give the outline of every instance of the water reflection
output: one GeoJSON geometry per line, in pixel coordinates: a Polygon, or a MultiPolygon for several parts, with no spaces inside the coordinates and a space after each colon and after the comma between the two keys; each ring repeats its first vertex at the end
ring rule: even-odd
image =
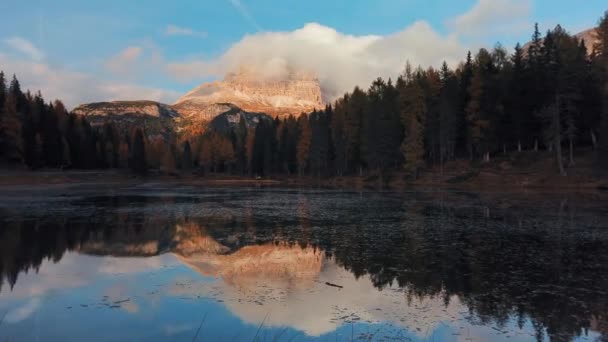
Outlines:
{"type": "MultiPolygon", "coordinates": [[[[529,197],[506,200],[504,196],[437,193],[399,195],[387,193],[304,192],[271,190],[205,191],[154,189],[107,196],[98,194],[49,203],[41,209],[5,206],[0,213],[0,274],[7,284],[0,289],[0,308],[8,310],[6,324],[21,322],[49,305],[40,296],[58,289],[93,287],[117,277],[137,275],[131,282],[108,285],[93,303],[62,303],[62,308],[82,305],[121,310],[132,315],[145,315],[154,306],[161,317],[171,311],[166,303],[168,296],[193,303],[208,298],[253,329],[262,325],[269,330],[269,341],[283,333],[301,333],[300,338],[335,336],[350,337],[356,324],[358,338],[374,338],[460,340],[540,340],[608,339],[608,235],[606,210],[596,198],[529,197]],[[151,283],[141,279],[158,277],[164,280],[151,283]]],[[[164,331],[191,337],[199,318],[191,316],[187,324],[164,327],[164,331]]],[[[223,331],[235,331],[237,323],[223,331]]]]}

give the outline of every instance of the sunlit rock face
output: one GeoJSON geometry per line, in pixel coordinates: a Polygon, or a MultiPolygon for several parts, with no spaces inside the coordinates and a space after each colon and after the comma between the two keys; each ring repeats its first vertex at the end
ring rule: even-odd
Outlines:
{"type": "MultiPolygon", "coordinates": [[[[146,115],[155,117],[176,118],[179,114],[169,106],[161,103],[150,101],[114,101],[112,102],[103,102],[84,104],[77,107],[73,110],[73,113],[89,117],[116,115],[125,115],[129,114],[134,115],[146,115]]],[[[94,120],[93,123],[95,123],[100,120],[94,120]]]]}
{"type": "Polygon", "coordinates": [[[73,110],[74,114],[84,116],[89,123],[93,126],[101,126],[107,123],[113,123],[118,130],[119,134],[123,135],[131,132],[133,128],[140,128],[144,130],[150,138],[167,138],[171,136],[177,131],[176,122],[180,114],[168,105],[151,101],[115,101],[113,102],[104,102],[84,104],[80,105],[73,110]]]}
{"type": "Polygon", "coordinates": [[[188,256],[177,253],[180,260],[204,275],[217,277],[221,277],[225,282],[243,290],[254,289],[261,283],[289,288],[302,287],[309,287],[314,281],[320,272],[324,259],[324,254],[312,248],[305,248],[283,244],[268,244],[262,245],[246,246],[231,254],[224,255],[210,254],[192,254],[188,256]]]}
{"type": "Polygon", "coordinates": [[[276,327],[292,327],[310,336],[318,336],[334,331],[339,327],[350,322],[390,322],[394,325],[410,329],[422,338],[427,331],[431,331],[441,322],[458,321],[460,312],[467,311],[457,296],[446,297],[441,295],[420,298],[397,286],[391,286],[380,292],[374,285],[369,276],[357,277],[317,250],[282,244],[267,244],[265,245],[244,247],[233,254],[220,256],[205,255],[177,256],[181,261],[203,275],[216,277],[220,283],[205,284],[191,288],[180,287],[174,289],[174,295],[190,295],[211,292],[227,306],[231,312],[249,324],[276,327]]]}
{"type": "Polygon", "coordinates": [[[224,254],[230,250],[207,235],[202,233],[203,228],[198,225],[192,224],[178,224],[176,227],[176,232],[171,243],[173,244],[172,251],[177,254],[185,258],[197,254],[209,255],[224,254]]]}
{"type": "Polygon", "coordinates": [[[313,74],[300,71],[291,71],[286,75],[270,77],[262,74],[250,68],[243,67],[239,70],[226,75],[223,81],[212,82],[200,85],[182,97],[174,104],[174,108],[178,109],[186,115],[195,115],[199,107],[201,114],[205,112],[210,104],[231,103],[249,112],[261,112],[273,116],[298,115],[303,112],[310,112],[324,107],[323,99],[319,81],[313,74]]]}

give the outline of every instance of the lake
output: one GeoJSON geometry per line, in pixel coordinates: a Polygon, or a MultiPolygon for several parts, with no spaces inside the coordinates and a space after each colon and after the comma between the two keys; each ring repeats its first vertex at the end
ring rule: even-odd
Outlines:
{"type": "Polygon", "coordinates": [[[35,188],[11,187],[0,189],[0,341],[338,341],[608,341],[608,208],[604,196],[589,194],[505,194],[438,191],[398,193],[392,192],[281,189],[273,188],[199,188],[180,185],[96,186],[76,185],[50,186],[43,192],[35,188]]]}

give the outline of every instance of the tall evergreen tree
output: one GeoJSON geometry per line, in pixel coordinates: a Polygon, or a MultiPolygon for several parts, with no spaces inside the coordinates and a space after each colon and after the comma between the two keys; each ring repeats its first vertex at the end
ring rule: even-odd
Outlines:
{"type": "Polygon", "coordinates": [[[457,78],[444,61],[441,72],[441,89],[439,97],[439,158],[441,166],[447,160],[455,158],[458,128],[461,126],[458,120],[459,91],[457,78]]]}
{"type": "Polygon", "coordinates": [[[298,172],[300,176],[304,174],[308,166],[310,149],[312,134],[308,117],[306,114],[302,114],[298,119],[298,132],[297,154],[297,158],[298,172]]]}
{"type": "Polygon", "coordinates": [[[474,66],[471,52],[469,51],[466,56],[466,60],[462,68],[459,85],[459,94],[460,101],[458,109],[458,133],[456,145],[456,149],[460,155],[469,155],[472,139],[470,136],[470,131],[467,124],[467,106],[471,100],[469,90],[473,77],[474,66]]]}
{"type": "Polygon", "coordinates": [[[368,100],[366,94],[359,87],[355,87],[353,91],[348,98],[346,102],[348,105],[346,112],[345,126],[346,128],[346,147],[348,170],[357,171],[361,174],[363,166],[363,155],[368,141],[364,140],[364,131],[363,122],[365,109],[366,109],[368,100]]]}
{"type": "Polygon", "coordinates": [[[18,99],[15,93],[9,92],[6,98],[2,112],[3,112],[0,122],[0,145],[2,150],[2,154],[5,160],[11,163],[21,163],[23,160],[22,125],[17,108],[18,99]]]}
{"type": "Polygon", "coordinates": [[[417,178],[419,169],[424,165],[424,128],[426,112],[426,103],[423,90],[418,82],[411,79],[406,79],[407,84],[400,95],[401,109],[401,119],[405,130],[404,135],[404,139],[401,148],[405,162],[405,170],[415,179],[417,178]]]}
{"type": "Polygon", "coordinates": [[[139,175],[145,175],[147,172],[146,156],[144,138],[142,130],[140,128],[136,128],[133,133],[130,154],[130,167],[133,172],[139,175]]]}
{"type": "Polygon", "coordinates": [[[311,133],[311,139],[309,156],[311,172],[315,176],[320,177],[328,170],[329,166],[328,162],[329,158],[330,147],[329,135],[330,135],[328,118],[326,112],[321,112],[313,111],[309,117],[311,133]]]}
{"type": "Polygon", "coordinates": [[[601,19],[600,19],[597,31],[597,43],[594,47],[596,58],[596,62],[600,71],[600,75],[602,90],[601,89],[603,99],[602,103],[601,118],[600,147],[599,159],[603,167],[608,170],[608,11],[606,11],[601,19]]]}
{"type": "Polygon", "coordinates": [[[511,124],[511,133],[513,137],[512,141],[516,146],[518,152],[522,152],[522,144],[528,142],[529,130],[528,132],[529,122],[529,117],[526,112],[525,103],[528,102],[525,84],[526,80],[524,54],[519,42],[515,47],[514,52],[511,58],[512,67],[510,76],[508,80],[508,88],[507,97],[505,103],[506,116],[508,116],[511,124]]]}
{"type": "Polygon", "coordinates": [[[190,143],[187,139],[183,144],[181,159],[181,167],[184,172],[188,172],[192,169],[193,163],[193,161],[191,147],[190,143]]]}
{"type": "Polygon", "coordinates": [[[0,156],[4,156],[5,152],[4,151],[4,131],[2,123],[4,115],[5,109],[5,105],[7,94],[7,89],[5,76],[3,71],[0,70],[0,156]]]}

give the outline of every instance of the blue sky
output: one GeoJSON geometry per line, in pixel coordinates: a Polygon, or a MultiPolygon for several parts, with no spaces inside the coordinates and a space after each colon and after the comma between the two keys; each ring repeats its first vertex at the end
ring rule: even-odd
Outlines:
{"type": "Polygon", "coordinates": [[[86,101],[144,97],[169,102],[199,83],[221,77],[222,73],[250,59],[268,69],[277,63],[314,69],[328,86],[339,92],[358,83],[365,83],[375,73],[384,76],[394,75],[407,58],[417,64],[436,64],[441,60],[456,61],[464,50],[492,45],[499,41],[509,48],[517,41],[526,42],[536,20],[545,30],[558,23],[574,32],[593,26],[608,6],[605,0],[564,1],[560,0],[319,0],[297,1],[247,0],[120,1],[116,0],[95,1],[69,0],[22,0],[0,2],[0,67],[8,73],[17,72],[25,86],[42,90],[47,96],[65,98],[69,106],[86,101]],[[342,73],[362,71],[359,76],[343,79],[322,67],[334,63],[348,65],[350,69],[340,69],[342,73]],[[313,49],[323,50],[321,54],[312,53],[314,61],[305,61],[293,55],[310,54],[313,49]],[[298,33],[307,23],[318,23],[298,33]],[[83,90],[83,84],[91,84],[88,89],[83,90]],[[266,32],[283,32],[276,36],[266,32]],[[348,55],[340,55],[340,51],[349,51],[348,55]]]}

